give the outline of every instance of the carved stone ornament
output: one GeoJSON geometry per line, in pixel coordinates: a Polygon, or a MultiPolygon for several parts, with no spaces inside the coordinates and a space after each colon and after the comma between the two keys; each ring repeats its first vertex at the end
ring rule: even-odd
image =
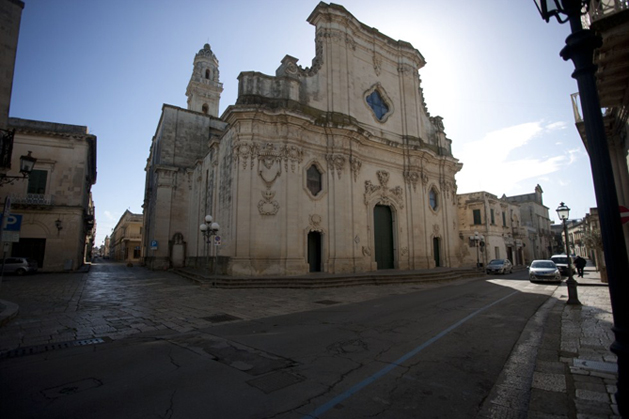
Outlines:
{"type": "Polygon", "coordinates": [[[269,189],[282,172],[282,162],[284,162],[284,169],[288,172],[289,168],[294,174],[298,169],[300,164],[303,160],[303,150],[297,146],[291,145],[280,145],[267,142],[263,144],[251,141],[237,141],[232,148],[232,154],[234,161],[241,162],[243,170],[254,168],[256,160],[258,164],[258,173],[265,184],[269,189]]]}
{"type": "Polygon", "coordinates": [[[362,246],[362,252],[363,256],[371,256],[371,249],[368,247],[362,246]]]}
{"type": "Polygon", "coordinates": [[[377,171],[377,176],[380,183],[383,187],[386,187],[388,183],[389,179],[389,173],[385,171],[377,171]]]}
{"type": "Polygon", "coordinates": [[[387,205],[391,205],[394,203],[400,208],[404,208],[403,188],[400,185],[393,188],[388,188],[387,186],[389,179],[389,173],[385,171],[378,171],[377,176],[379,180],[380,186],[374,185],[371,181],[367,180],[365,183],[365,187],[364,202],[367,206],[373,199],[377,199],[380,204],[387,205]]]}
{"type": "Polygon", "coordinates": [[[438,236],[439,236],[440,228],[441,227],[437,224],[434,224],[433,227],[433,233],[435,237],[438,236]]]}
{"type": "Polygon", "coordinates": [[[318,230],[320,229],[320,224],[322,220],[321,216],[317,214],[312,214],[314,215],[310,215],[310,225],[311,229],[318,230]]]}
{"type": "Polygon", "coordinates": [[[408,172],[404,172],[404,177],[406,182],[412,185],[414,191],[416,192],[416,188],[419,181],[420,181],[421,175],[419,172],[413,171],[406,171],[408,172]]]}
{"type": "Polygon", "coordinates": [[[325,156],[333,175],[335,171],[340,180],[342,172],[343,171],[346,159],[345,156],[338,154],[330,154],[325,156]]]}
{"type": "Polygon", "coordinates": [[[377,76],[379,76],[381,73],[382,58],[374,51],[373,56],[373,62],[374,70],[377,76]]]}
{"type": "Polygon", "coordinates": [[[354,182],[358,181],[357,180],[358,175],[362,166],[362,162],[358,159],[352,156],[351,158],[350,156],[350,168],[354,178],[354,182]]]}
{"type": "Polygon", "coordinates": [[[402,247],[400,250],[401,257],[402,256],[406,256],[408,253],[408,248],[406,247],[402,247]]]}
{"type": "Polygon", "coordinates": [[[263,199],[259,201],[258,206],[259,213],[262,215],[276,215],[279,210],[280,206],[278,202],[273,199],[277,193],[268,189],[264,191],[261,191],[263,199]]]}

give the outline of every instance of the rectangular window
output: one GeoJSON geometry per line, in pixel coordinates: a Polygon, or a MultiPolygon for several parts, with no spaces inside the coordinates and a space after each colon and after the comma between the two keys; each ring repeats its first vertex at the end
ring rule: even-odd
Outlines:
{"type": "Polygon", "coordinates": [[[502,217],[503,227],[506,227],[507,226],[506,221],[506,215],[504,211],[502,214],[502,217]]]}
{"type": "Polygon", "coordinates": [[[45,194],[46,192],[47,174],[48,172],[44,170],[33,170],[30,174],[28,178],[28,185],[27,194],[45,194]]]}
{"type": "Polygon", "coordinates": [[[491,225],[495,225],[494,209],[490,209],[491,225]]]}
{"type": "Polygon", "coordinates": [[[474,225],[478,225],[482,224],[481,219],[481,213],[480,209],[477,209],[473,210],[474,225]]]}
{"type": "Polygon", "coordinates": [[[141,258],[140,257],[141,253],[139,245],[134,248],[133,257],[135,259],[141,258]]]}

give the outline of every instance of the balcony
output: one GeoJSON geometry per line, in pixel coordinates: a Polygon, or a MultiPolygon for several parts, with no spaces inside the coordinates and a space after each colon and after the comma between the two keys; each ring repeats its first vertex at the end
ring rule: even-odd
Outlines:
{"type": "Polygon", "coordinates": [[[605,108],[627,106],[627,88],[629,80],[629,0],[593,0],[590,4],[589,13],[584,17],[585,25],[603,37],[603,46],[594,52],[594,62],[599,66],[596,76],[601,106],[605,108]]]}
{"type": "Polygon", "coordinates": [[[48,194],[11,194],[11,202],[12,206],[17,207],[28,207],[49,208],[54,204],[54,200],[52,195],[48,194]]]}

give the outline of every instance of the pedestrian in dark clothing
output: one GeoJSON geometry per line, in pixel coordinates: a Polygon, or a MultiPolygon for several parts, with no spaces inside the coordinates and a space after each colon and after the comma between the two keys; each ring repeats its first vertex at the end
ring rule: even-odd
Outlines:
{"type": "Polygon", "coordinates": [[[577,272],[579,277],[583,278],[584,272],[584,268],[586,264],[587,263],[585,259],[579,256],[577,256],[574,262],[577,269],[577,272]]]}

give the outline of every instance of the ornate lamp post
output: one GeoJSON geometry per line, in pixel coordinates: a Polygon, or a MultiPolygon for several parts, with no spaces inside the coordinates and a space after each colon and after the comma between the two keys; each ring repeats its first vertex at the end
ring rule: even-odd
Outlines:
{"type": "Polygon", "coordinates": [[[610,349],[618,356],[618,378],[616,398],[621,416],[625,418],[629,417],[629,390],[627,380],[629,376],[629,314],[626,302],[629,301],[629,283],[626,279],[629,266],[621,221],[613,171],[606,138],[595,76],[597,67],[593,62],[593,51],[602,45],[602,39],[591,31],[583,29],[580,16],[589,9],[589,0],[534,0],[544,20],[549,21],[554,15],[560,23],[569,21],[572,33],[566,38],[566,45],[559,54],[565,60],[572,60],[575,67],[572,77],[577,80],[587,140],[587,149],[590,159],[599,215],[605,259],[609,280],[609,288],[614,321],[615,340],[610,349]]]}
{"type": "MultiPolygon", "coordinates": [[[[206,215],[204,223],[200,225],[200,230],[205,238],[206,254],[206,262],[208,269],[208,273],[210,268],[209,265],[210,250],[209,248],[211,245],[212,237],[216,236],[220,228],[219,223],[213,222],[213,217],[210,215],[206,215]]],[[[217,262],[216,258],[215,256],[214,264],[215,272],[217,262]]]]}
{"type": "Polygon", "coordinates": [[[578,298],[577,283],[573,276],[572,264],[569,250],[569,246],[567,226],[567,222],[569,215],[570,208],[566,206],[562,201],[556,210],[559,217],[562,221],[565,238],[565,251],[568,262],[568,278],[567,282],[568,294],[568,299],[567,304],[574,305],[581,305],[581,304],[578,298]]]}
{"type": "Polygon", "coordinates": [[[477,260],[477,264],[476,265],[477,269],[480,269],[480,250],[479,248],[480,244],[484,242],[484,237],[481,235],[476,231],[475,231],[473,236],[471,236],[471,239],[474,240],[476,249],[477,260]]]}

